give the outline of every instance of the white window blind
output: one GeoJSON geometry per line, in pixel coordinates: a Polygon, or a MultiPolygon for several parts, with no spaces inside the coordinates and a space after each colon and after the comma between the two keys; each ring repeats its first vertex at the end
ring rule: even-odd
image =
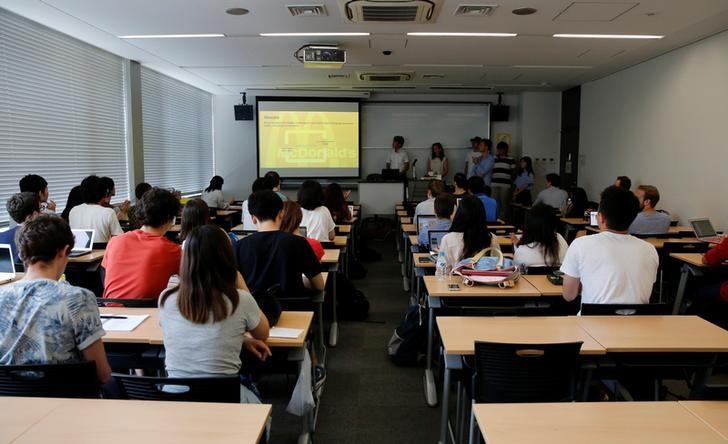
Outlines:
{"type": "Polygon", "coordinates": [[[142,67],[141,76],[144,159],[144,180],[154,186],[177,189],[184,193],[199,192],[206,187],[213,173],[212,110],[212,95],[206,92],[149,69],[142,67]]]}
{"type": "Polygon", "coordinates": [[[50,198],[58,204],[57,213],[61,212],[71,188],[79,184],[84,177],[91,174],[112,177],[115,181],[118,200],[128,198],[128,178],[125,123],[125,71],[122,58],[23,18],[0,8],[0,225],[8,222],[5,200],[11,195],[19,191],[18,180],[25,175],[31,173],[42,175],[49,183],[50,198]]]}

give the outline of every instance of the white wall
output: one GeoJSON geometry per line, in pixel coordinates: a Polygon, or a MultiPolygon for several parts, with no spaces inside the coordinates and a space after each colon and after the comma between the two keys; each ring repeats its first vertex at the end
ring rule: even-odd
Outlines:
{"type": "Polygon", "coordinates": [[[540,191],[545,185],[545,175],[552,172],[559,173],[561,111],[561,92],[523,92],[520,97],[521,107],[520,123],[522,144],[521,155],[531,157],[534,162],[534,170],[536,177],[535,192],[540,191]]]}
{"type": "Polygon", "coordinates": [[[728,226],[728,31],[709,38],[593,82],[583,85],[581,99],[580,146],[580,182],[594,198],[619,175],[628,175],[635,184],[651,184],[657,186],[662,196],[660,206],[676,215],[684,223],[689,217],[710,216],[717,228],[728,226]]]}

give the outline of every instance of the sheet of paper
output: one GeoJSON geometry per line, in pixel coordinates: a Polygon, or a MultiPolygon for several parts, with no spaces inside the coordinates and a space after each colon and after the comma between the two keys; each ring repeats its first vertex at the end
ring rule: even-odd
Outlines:
{"type": "Polygon", "coordinates": [[[269,336],[272,338],[295,339],[304,331],[302,329],[286,328],[273,327],[270,329],[269,336]]]}
{"type": "Polygon", "coordinates": [[[150,315],[117,315],[104,313],[101,318],[104,330],[109,331],[132,331],[142,323],[150,315]],[[106,318],[103,316],[123,316],[125,319],[112,319],[106,318]]]}

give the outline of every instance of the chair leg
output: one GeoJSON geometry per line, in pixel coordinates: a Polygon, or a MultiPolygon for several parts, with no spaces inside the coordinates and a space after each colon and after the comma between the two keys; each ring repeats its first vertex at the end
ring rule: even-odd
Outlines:
{"type": "Polygon", "coordinates": [[[479,437],[478,431],[475,426],[474,409],[475,402],[474,404],[474,400],[471,405],[470,418],[469,427],[468,440],[468,444],[474,444],[479,437]]]}

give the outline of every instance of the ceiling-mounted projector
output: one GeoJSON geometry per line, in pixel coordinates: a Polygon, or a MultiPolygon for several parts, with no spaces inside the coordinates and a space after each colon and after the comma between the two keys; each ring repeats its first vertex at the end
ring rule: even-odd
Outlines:
{"type": "Polygon", "coordinates": [[[296,58],[304,64],[304,67],[311,68],[319,68],[340,69],[346,62],[346,50],[341,49],[337,46],[318,45],[312,44],[301,47],[296,53],[296,58]]]}

